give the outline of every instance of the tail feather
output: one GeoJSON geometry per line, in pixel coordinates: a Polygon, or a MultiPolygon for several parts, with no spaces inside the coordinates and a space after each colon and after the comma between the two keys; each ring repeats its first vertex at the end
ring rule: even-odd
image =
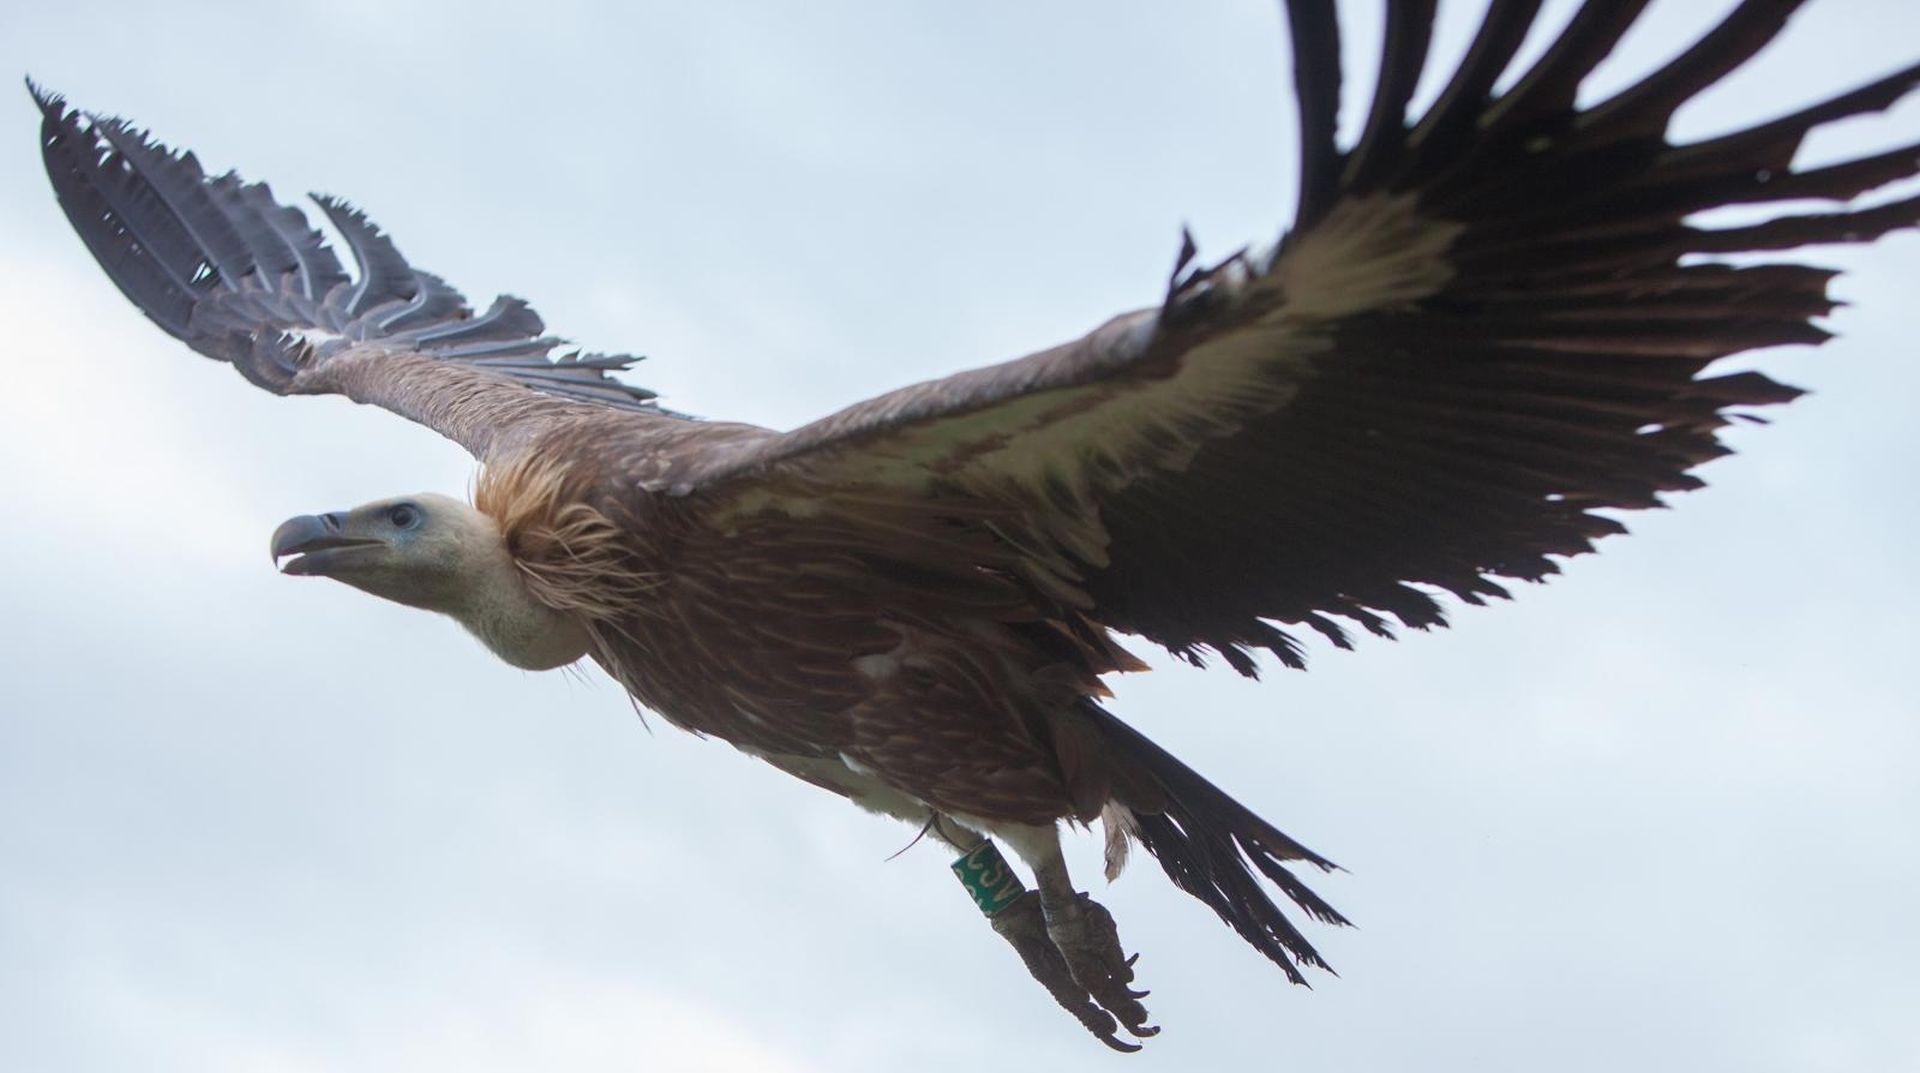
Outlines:
{"type": "Polygon", "coordinates": [[[1144,736],[1104,710],[1089,704],[1094,724],[1111,749],[1116,764],[1115,795],[1129,807],[1138,841],[1152,854],[1175,885],[1205,903],[1252,946],[1280,966],[1292,982],[1307,985],[1299,964],[1334,971],[1265,890],[1258,877],[1264,875],[1307,915],[1330,925],[1349,925],[1349,921],[1295,876],[1285,863],[1302,861],[1328,872],[1339,867],[1278,830],[1144,736]]]}

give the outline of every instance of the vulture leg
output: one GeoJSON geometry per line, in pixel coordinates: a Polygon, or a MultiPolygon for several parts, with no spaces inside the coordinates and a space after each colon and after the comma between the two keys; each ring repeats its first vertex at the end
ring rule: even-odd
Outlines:
{"type": "Polygon", "coordinates": [[[868,810],[924,825],[925,832],[963,854],[954,867],[997,932],[1012,946],[1036,981],[1091,1033],[1117,1051],[1135,1051],[1140,1047],[1117,1038],[1120,1025],[1141,1038],[1158,1031],[1145,1023],[1146,1011],[1126,984],[1132,980],[1131,962],[1123,955],[1109,912],[1072,888],[1055,828],[997,824],[994,828],[1034,870],[1039,890],[1026,892],[982,832],[837,762],[798,756],[759,753],[767,762],[801,779],[844,796],[868,810]]]}
{"type": "Polygon", "coordinates": [[[991,918],[996,931],[1013,944],[1036,979],[1048,988],[1058,1002],[1108,1045],[1122,1051],[1138,1048],[1114,1038],[1114,1020],[1138,1038],[1155,1035],[1159,1028],[1147,1024],[1147,1012],[1140,1001],[1147,992],[1131,990],[1134,960],[1123,952],[1111,914],[1087,895],[1074,890],[1055,827],[1004,825],[994,829],[1034,871],[1037,891],[1025,892],[991,918]]]}

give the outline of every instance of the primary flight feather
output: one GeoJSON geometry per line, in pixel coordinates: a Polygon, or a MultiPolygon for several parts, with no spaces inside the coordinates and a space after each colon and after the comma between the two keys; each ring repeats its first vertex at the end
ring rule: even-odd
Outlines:
{"type": "Polygon", "coordinates": [[[510,664],[540,670],[591,657],[649,710],[952,844],[963,883],[1051,996],[1110,1046],[1153,1034],[1111,917],[1067,876],[1058,823],[1103,821],[1112,874],[1132,841],[1294,980],[1322,959],[1268,889],[1319,921],[1343,921],[1289,866],[1332,867],[1105,711],[1103,675],[1141,667],[1114,636],[1131,632],[1196,662],[1215,656],[1252,675],[1260,651],[1299,666],[1302,629],[1349,647],[1349,634],[1442,624],[1442,594],[1479,604],[1622,528],[1606,510],[1651,507],[1724,449],[1717,432],[1744,408],[1786,402],[1796,393],[1759,373],[1709,374],[1714,360],[1761,347],[1821,341],[1830,272],[1795,262],[1718,264],[1713,257],[1864,240],[1920,223],[1920,197],[1857,206],[1860,196],[1920,173],[1920,146],[1796,171],[1795,151],[1815,127],[1887,107],[1920,84],[1919,64],[1791,114],[1695,144],[1668,141],[1672,114],[1772,41],[1798,3],[1746,0],[1700,41],[1616,95],[1581,107],[1577,91],[1646,5],[1590,0],[1534,63],[1496,92],[1537,15],[1538,2],[1493,0],[1476,37],[1429,107],[1409,112],[1433,28],[1433,2],[1392,3],[1370,106],[1351,146],[1336,142],[1340,41],[1332,2],[1288,2],[1299,116],[1300,200],[1285,236],[1203,267],[1184,243],[1159,306],[1122,315],[1067,345],[879,396],[787,433],[680,416],[616,377],[633,358],[564,352],[524,301],[502,297],[481,313],[439,278],[412,267],[358,209],[316,198],[355,265],[350,274],[302,213],[230,173],[214,177],[123,121],[80,112],[36,86],[47,172],[71,222],[116,285],[164,330],[276,394],[337,394],[392,410],[456,440],[483,464],[473,503],[422,493],[285,522],[271,540],[288,573],[318,575],[455,618],[510,664]],[[1690,222],[1701,211],[1794,202],[1768,221],[1714,228],[1690,222]],[[1037,890],[1024,891],[988,838],[1011,845],[1032,869],[1037,890]]]}

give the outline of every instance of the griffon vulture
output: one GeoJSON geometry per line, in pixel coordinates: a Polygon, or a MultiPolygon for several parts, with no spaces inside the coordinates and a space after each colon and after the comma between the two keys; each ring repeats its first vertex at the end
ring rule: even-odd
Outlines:
{"type": "Polygon", "coordinates": [[[1732,266],[1719,257],[1872,239],[1920,221],[1920,197],[1858,208],[1856,197],[1920,172],[1914,146],[1807,170],[1793,167],[1800,141],[1819,126],[1888,107],[1920,82],[1920,65],[1712,140],[1676,145],[1666,135],[1675,110],[1743,64],[1777,35],[1798,3],[1748,0],[1693,46],[1618,94],[1581,105],[1576,93],[1646,4],[1590,0],[1530,68],[1501,83],[1540,5],[1494,0],[1469,49],[1429,107],[1409,113],[1435,19],[1432,1],[1390,4],[1378,78],[1357,139],[1338,143],[1339,33],[1332,0],[1290,0],[1301,180],[1292,224],[1278,240],[1202,264],[1184,242],[1158,306],[1122,314],[1065,345],[869,399],[790,432],[685,417],[615,376],[631,358],[566,352],[524,301],[502,297],[483,310],[407,260],[357,208],[316,197],[353,261],[349,271],[300,211],[231,173],[215,176],[122,120],[81,112],[36,86],[47,172],[71,223],[113,281],[160,328],[272,393],[342,395],[422,423],[466,447],[483,466],[471,503],[423,492],[288,520],[271,537],[284,573],[332,578],[386,599],[452,616],[508,664],[538,671],[591,658],[648,710],[950,844],[961,881],[1033,976],[1089,1031],[1119,1050],[1154,1032],[1112,917],[1067,875],[1059,824],[1102,824],[1111,875],[1134,843],[1293,981],[1325,963],[1282,900],[1316,922],[1345,922],[1297,873],[1333,866],[1105,710],[1103,676],[1140,667],[1120,633],[1253,675],[1262,655],[1299,667],[1306,633],[1349,648],[1353,635],[1443,625],[1441,595],[1479,605],[1623,529],[1612,514],[1700,484],[1692,469],[1725,452],[1717,432],[1747,408],[1785,403],[1797,393],[1757,372],[1710,373],[1714,361],[1757,348],[1821,341],[1830,272],[1786,259],[1732,266]],[[1766,220],[1713,228],[1689,222],[1704,209],[1795,202],[1766,220]],[[1031,892],[997,854],[996,838],[1032,869],[1031,892]]]}

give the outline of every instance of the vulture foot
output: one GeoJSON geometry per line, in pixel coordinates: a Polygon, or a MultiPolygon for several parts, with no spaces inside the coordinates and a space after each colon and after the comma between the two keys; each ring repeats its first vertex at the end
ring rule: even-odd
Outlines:
{"type": "MultiPolygon", "coordinates": [[[[1044,913],[1038,892],[1028,890],[990,918],[993,928],[1013,946],[1034,978],[1046,988],[1058,1004],[1105,1044],[1120,1052],[1138,1051],[1141,1045],[1118,1039],[1117,1030],[1123,1023],[1135,1037],[1148,1037],[1159,1030],[1144,1024],[1146,1013],[1135,994],[1121,982],[1116,988],[1106,982],[1113,978],[1100,953],[1089,954],[1089,946],[1074,938],[1075,953],[1069,955],[1061,945],[1053,918],[1044,913]],[[1098,990],[1087,983],[1100,983],[1098,990]]],[[[1084,895],[1077,896],[1104,918],[1106,935],[1111,937],[1111,953],[1117,958],[1120,949],[1110,914],[1084,895]]],[[[1126,982],[1132,978],[1130,959],[1114,960],[1126,982]]]]}
{"type": "Polygon", "coordinates": [[[1141,1001],[1149,992],[1131,989],[1137,955],[1129,957],[1123,950],[1111,912],[1084,893],[1077,893],[1072,900],[1061,905],[1045,906],[1048,935],[1066,961],[1074,979],[1103,1008],[1114,1016],[1131,1034],[1142,1039],[1157,1034],[1159,1027],[1147,1024],[1147,1012],[1141,1001]]]}

